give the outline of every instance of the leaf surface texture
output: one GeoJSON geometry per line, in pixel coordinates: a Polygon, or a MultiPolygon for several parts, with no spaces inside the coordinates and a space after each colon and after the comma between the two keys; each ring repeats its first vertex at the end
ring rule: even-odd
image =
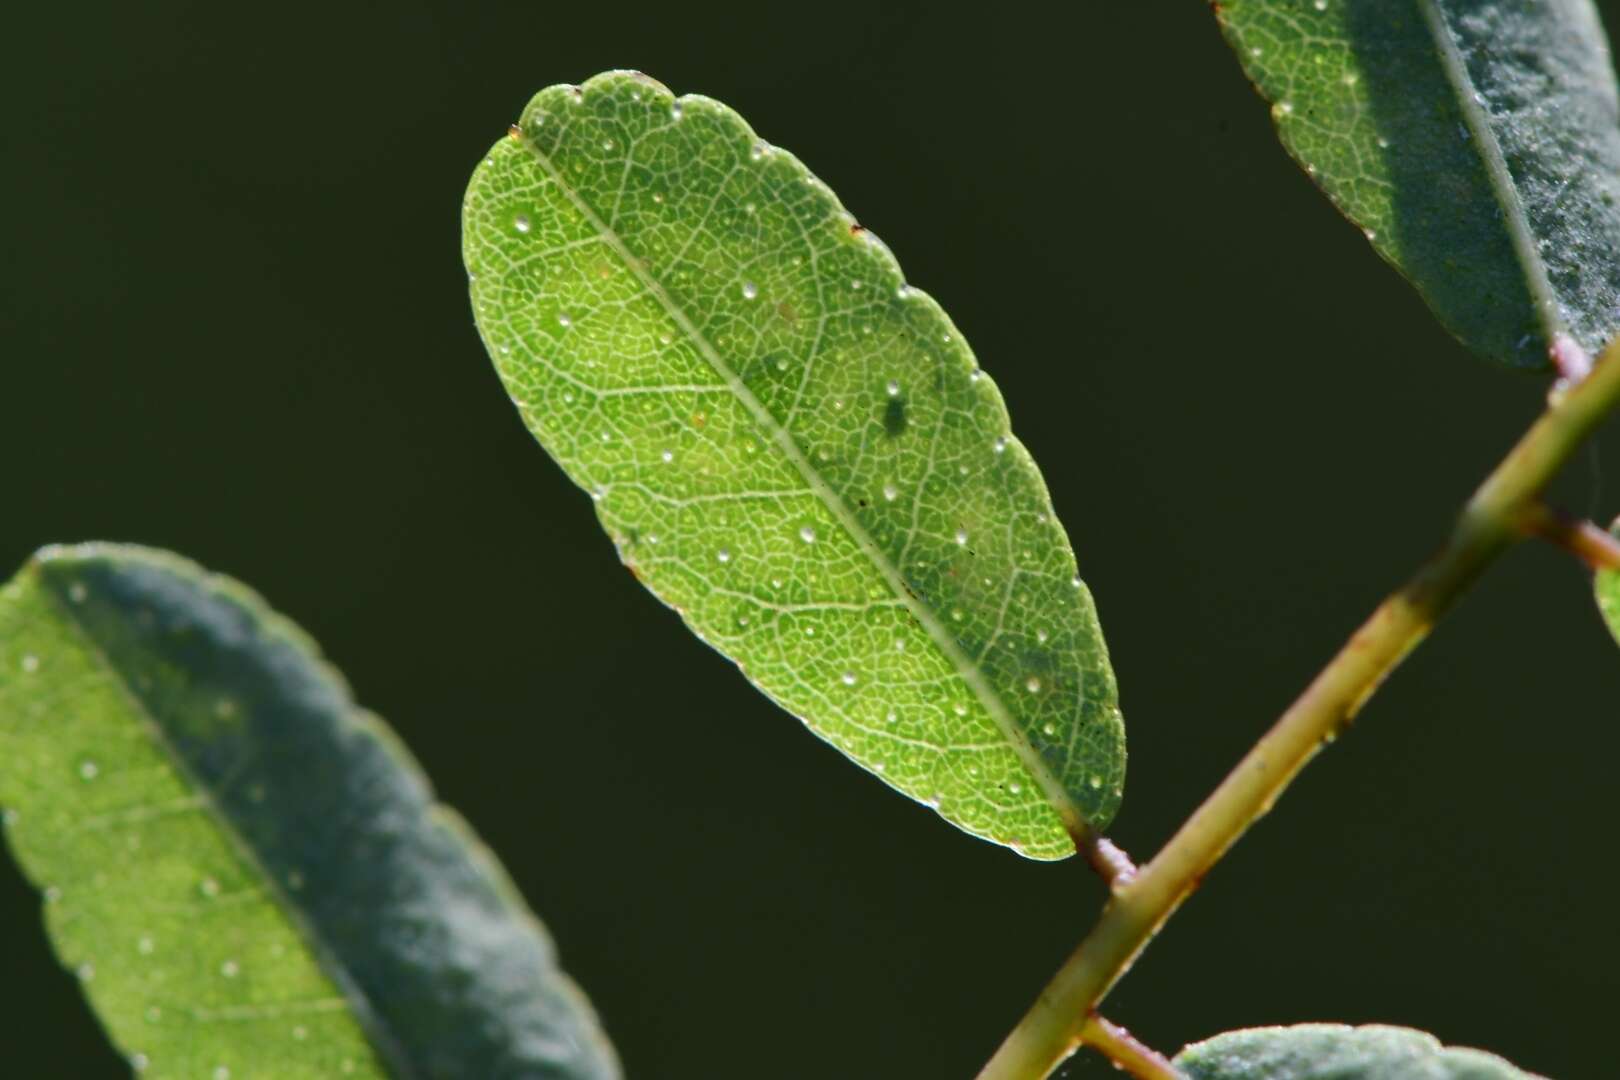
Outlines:
{"type": "Polygon", "coordinates": [[[1497,1056],[1478,1050],[1442,1046],[1432,1035],[1407,1028],[1377,1025],[1354,1027],[1336,1024],[1304,1024],[1287,1027],[1266,1027],[1228,1032],[1182,1050],[1173,1063],[1192,1080],[1538,1080],[1497,1056]]]}
{"type": "MultiPolygon", "coordinates": [[[[476,171],[464,201],[464,250],[477,326],[527,426],[574,481],[593,495],[601,522],[638,578],[772,698],[856,762],[964,829],[1042,859],[1073,854],[1070,830],[1110,820],[1121,796],[1125,750],[1115,684],[1091,600],[1036,466],[1012,434],[1000,395],[939,305],[905,282],[892,256],[794,156],[761,140],[729,107],[696,95],[678,99],[646,76],[619,72],[541,91],[476,171]]],[[[672,691],[670,720],[697,725],[707,710],[672,691]]]]}
{"type": "Polygon", "coordinates": [[[1284,145],[1342,212],[1362,228],[1377,251],[1415,284],[1443,324],[1469,347],[1494,361],[1518,368],[1544,368],[1560,334],[1594,356],[1620,327],[1620,105],[1604,29],[1590,0],[1228,0],[1215,6],[1221,26],[1247,73],[1268,102],[1284,145]]]}

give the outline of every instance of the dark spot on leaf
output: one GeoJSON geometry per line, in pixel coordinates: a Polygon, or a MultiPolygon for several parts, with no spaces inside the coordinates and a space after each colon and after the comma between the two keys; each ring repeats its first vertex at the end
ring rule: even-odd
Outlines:
{"type": "Polygon", "coordinates": [[[904,402],[900,398],[896,397],[888,400],[885,407],[883,421],[885,431],[891,438],[900,436],[906,429],[908,421],[904,402]]]}

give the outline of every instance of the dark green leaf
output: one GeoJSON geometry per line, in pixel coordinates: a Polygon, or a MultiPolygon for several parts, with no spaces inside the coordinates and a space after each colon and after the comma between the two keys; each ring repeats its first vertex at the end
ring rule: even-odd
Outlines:
{"type": "Polygon", "coordinates": [[[615,1059],[582,995],[557,968],[552,945],[492,856],[452,812],[434,802],[425,777],[381,721],[355,707],[339,675],[318,659],[313,643],[246,589],[166,553],[94,544],[45,550],[0,592],[0,801],[10,844],[28,877],[45,890],[47,923],[62,962],[75,971],[116,1045],[146,1075],[189,1079],[238,1077],[609,1078],[619,1075],[615,1059]]]}
{"type": "Polygon", "coordinates": [[[1334,1024],[1306,1024],[1289,1027],[1270,1027],[1228,1032],[1182,1050],[1173,1063],[1192,1080],[1537,1080],[1533,1075],[1520,1070],[1498,1057],[1478,1050],[1443,1047],[1432,1035],[1405,1028],[1373,1025],[1357,1028],[1334,1024]]]}
{"type": "Polygon", "coordinates": [[[1582,351],[1594,354],[1612,338],[1620,321],[1620,107],[1602,26],[1590,0],[1227,0],[1216,7],[1223,30],[1271,109],[1284,144],[1341,210],[1363,229],[1376,250],[1414,282],[1444,324],[1467,345],[1493,360],[1515,367],[1543,368],[1563,334],[1580,349],[1559,345],[1566,369],[1579,371],[1582,351]]]}

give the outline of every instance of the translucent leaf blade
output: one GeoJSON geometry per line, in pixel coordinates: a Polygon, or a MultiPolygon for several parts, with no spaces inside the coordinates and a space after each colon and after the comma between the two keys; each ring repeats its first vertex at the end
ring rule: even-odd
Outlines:
{"type": "Polygon", "coordinates": [[[1532,1074],[1518,1069],[1500,1057],[1478,1050],[1443,1046],[1432,1035],[1411,1029],[1378,1025],[1352,1027],[1336,1024],[1305,1024],[1287,1027],[1267,1027],[1228,1032],[1182,1050],[1173,1063],[1192,1080],[1438,1080],[1539,1080],[1532,1074]]]}
{"type": "Polygon", "coordinates": [[[1610,55],[1596,10],[1588,0],[1393,0],[1384,4],[1334,0],[1229,0],[1216,6],[1220,24],[1250,78],[1269,102],[1282,142],[1341,211],[1362,228],[1377,251],[1415,284],[1443,324],[1473,350],[1506,366],[1543,369],[1560,334],[1594,356],[1620,327],[1620,109],[1610,55]]]}
{"type": "Polygon", "coordinates": [[[1001,398],[937,303],[905,283],[893,258],[793,156],[762,141],[724,104],[692,95],[679,100],[646,76],[610,72],[582,86],[544,89],[474,174],[464,205],[464,252],[479,331],[527,425],[573,480],[594,495],[600,520],[637,576],[766,693],[851,758],[968,831],[1046,859],[1073,854],[1070,830],[1109,821],[1121,795],[1125,753],[1115,685],[1091,601],[1037,469],[1009,429],[1001,398]]]}
{"type": "MultiPolygon", "coordinates": [[[[1616,643],[1620,645],[1620,571],[1608,569],[1600,569],[1594,574],[1593,583],[1594,595],[1601,615],[1616,643]]],[[[1610,525],[1610,533],[1620,536],[1620,519],[1610,525]]]]}
{"type": "Polygon", "coordinates": [[[310,640],[245,589],[169,554],[97,545],[44,551],[0,592],[0,795],[9,843],[27,876],[45,890],[47,923],[58,954],[82,983],[112,1040],[145,1077],[475,1077],[519,1075],[578,1080],[618,1077],[616,1061],[583,997],[556,965],[553,947],[494,859],[452,812],[434,802],[425,778],[381,721],[355,708],[340,677],[319,659],[310,640]]]}

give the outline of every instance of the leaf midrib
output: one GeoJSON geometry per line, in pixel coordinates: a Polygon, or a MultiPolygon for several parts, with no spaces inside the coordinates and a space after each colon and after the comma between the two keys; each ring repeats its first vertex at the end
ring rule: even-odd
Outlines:
{"type": "Polygon", "coordinates": [[[1538,248],[1516,185],[1483,105],[1475,96],[1477,91],[1454,37],[1436,0],[1418,0],[1441,66],[1459,104],[1466,126],[1482,160],[1487,176],[1504,216],[1511,244],[1549,347],[1554,347],[1556,337],[1568,334],[1559,303],[1538,248]]]}
{"type": "Polygon", "coordinates": [[[55,589],[46,581],[41,567],[35,566],[40,591],[93,660],[110,675],[112,683],[142,723],[142,727],[154,746],[202,803],[209,821],[223,834],[230,848],[254,870],[277,909],[289,920],[302,943],[315,958],[322,973],[332,980],[371,1046],[393,1077],[403,1080],[415,1080],[418,1075],[368,997],[336,953],[322,939],[272,873],[262,864],[254,847],[238,832],[230,815],[224,812],[215,798],[212,788],[199,777],[171,742],[150,707],[55,589]]]}
{"type": "Polygon", "coordinates": [[[550,159],[525,132],[518,140],[532,154],[544,172],[689,339],[761,427],[766,430],[813,491],[878,570],[893,593],[915,617],[992,718],[1024,768],[1037,783],[1070,835],[1077,840],[1087,826],[1082,812],[1059,778],[1053,773],[1018,726],[1006,704],[934,612],[912,594],[898,568],[884,554],[841,497],[831,487],[799,447],[786,427],[770,412],[651,273],[644,261],[634,255],[619,236],[566,180],[550,159]]]}

